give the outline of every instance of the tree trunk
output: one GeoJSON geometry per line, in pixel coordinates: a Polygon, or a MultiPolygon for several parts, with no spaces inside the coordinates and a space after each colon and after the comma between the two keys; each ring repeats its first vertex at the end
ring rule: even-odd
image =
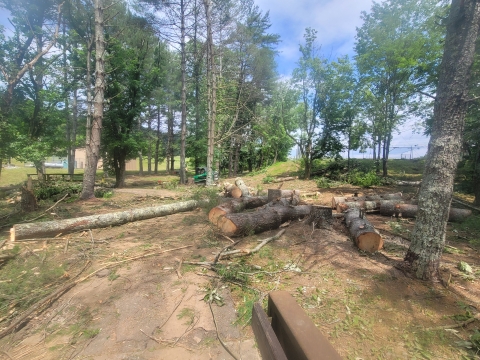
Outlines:
{"type": "MultiPolygon", "coordinates": [[[[418,211],[418,205],[408,204],[398,204],[394,205],[386,203],[384,204],[382,203],[380,207],[380,214],[386,216],[393,216],[407,218],[413,218],[417,217],[418,211]]],[[[450,208],[448,217],[448,221],[453,222],[463,222],[466,218],[472,214],[472,211],[467,209],[450,208]]]]}
{"type": "Polygon", "coordinates": [[[186,154],[185,150],[186,144],[186,121],[187,117],[186,100],[186,61],[185,38],[185,0],[180,0],[180,14],[181,22],[180,26],[181,34],[181,76],[181,131],[180,158],[180,168],[179,172],[180,178],[180,184],[186,184],[187,180],[186,173],[186,154]]]}
{"type": "Polygon", "coordinates": [[[126,211],[96,215],[55,221],[19,224],[14,225],[10,231],[12,241],[23,239],[54,236],[60,233],[64,234],[83,230],[116,226],[131,222],[170,215],[181,212],[191,211],[198,207],[200,203],[194,200],[189,201],[174,203],[166,205],[136,209],[126,211]]]}
{"type": "Polygon", "coordinates": [[[251,209],[259,207],[264,205],[268,203],[268,198],[264,196],[265,197],[251,197],[247,198],[233,199],[227,202],[221,204],[211,209],[208,215],[210,222],[216,225],[219,218],[227,214],[232,213],[237,213],[247,209],[251,209]]]}
{"type": "Polygon", "coordinates": [[[115,188],[124,188],[125,186],[126,164],[126,155],[123,150],[115,150],[114,157],[114,168],[116,181],[115,186],[115,188]]]}
{"type": "Polygon", "coordinates": [[[143,156],[141,151],[138,152],[139,164],[139,176],[143,176],[144,175],[143,171],[144,173],[143,164],[143,156]]]}
{"type": "Polygon", "coordinates": [[[480,205],[480,149],[477,149],[476,160],[474,166],[473,187],[473,189],[475,197],[474,201],[474,205],[480,205]]]}
{"type": "Polygon", "coordinates": [[[95,0],[95,53],[96,59],[95,82],[94,110],[92,127],[89,142],[86,147],[86,154],[87,160],[84,172],[82,192],[80,196],[81,199],[89,199],[94,197],[94,190],[97,165],[100,155],[100,144],[103,115],[103,109],[105,82],[105,48],[104,35],[103,0],[95,0]]]}
{"type": "Polygon", "coordinates": [[[37,203],[36,198],[32,190],[27,188],[27,187],[22,186],[21,189],[21,210],[25,212],[31,212],[36,210],[38,206],[37,203]]]}
{"type": "Polygon", "coordinates": [[[424,279],[435,279],[438,275],[439,265],[445,241],[447,220],[452,196],[455,173],[461,155],[462,143],[462,133],[467,106],[468,89],[471,69],[474,58],[476,41],[478,37],[480,21],[480,2],[473,0],[453,0],[451,6],[448,19],[443,58],[440,67],[438,85],[434,108],[434,117],[422,183],[419,193],[419,201],[417,217],[412,236],[412,241],[404,259],[410,263],[417,278],[424,279]]]}
{"type": "Polygon", "coordinates": [[[73,174],[75,170],[75,164],[76,142],[76,138],[78,119],[78,90],[75,88],[73,92],[72,114],[71,135],[69,147],[68,151],[69,151],[67,160],[68,164],[68,173],[73,174]]]}
{"type": "Polygon", "coordinates": [[[380,250],[383,246],[383,240],[381,236],[377,230],[371,225],[367,219],[360,217],[360,209],[352,209],[345,213],[345,222],[352,238],[359,249],[365,251],[373,253],[380,250]]]}
{"type": "Polygon", "coordinates": [[[155,153],[155,157],[154,172],[156,176],[158,173],[158,165],[160,156],[159,152],[160,144],[160,124],[161,126],[160,117],[160,106],[157,105],[157,121],[156,136],[155,153]]]}
{"type": "Polygon", "coordinates": [[[227,235],[232,236],[248,235],[278,228],[284,221],[296,219],[309,215],[312,206],[306,205],[292,206],[274,205],[249,213],[228,214],[218,220],[217,225],[221,231],[227,235]]]}

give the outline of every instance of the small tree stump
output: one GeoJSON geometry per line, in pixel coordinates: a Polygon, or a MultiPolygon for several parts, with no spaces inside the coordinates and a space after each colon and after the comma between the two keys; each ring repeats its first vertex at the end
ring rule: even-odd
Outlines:
{"type": "Polygon", "coordinates": [[[21,207],[22,211],[27,212],[31,212],[37,209],[37,203],[36,198],[33,192],[25,187],[22,186],[21,191],[21,207]]]}
{"type": "Polygon", "coordinates": [[[325,227],[329,227],[331,224],[333,219],[333,215],[331,207],[326,206],[312,205],[311,211],[307,223],[310,224],[314,224],[314,227],[318,228],[325,227]]]}

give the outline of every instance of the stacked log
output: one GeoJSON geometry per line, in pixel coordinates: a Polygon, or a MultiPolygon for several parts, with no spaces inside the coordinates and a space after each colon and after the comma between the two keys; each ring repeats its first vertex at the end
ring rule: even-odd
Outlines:
{"type": "MultiPolygon", "coordinates": [[[[407,218],[415,218],[417,214],[418,210],[418,206],[410,204],[398,204],[394,205],[388,204],[382,204],[380,207],[380,214],[386,216],[391,216],[407,218]]],[[[467,217],[471,215],[472,211],[467,209],[450,208],[448,221],[455,222],[459,222],[463,221],[467,217]]]]}
{"type": "Polygon", "coordinates": [[[375,195],[356,197],[333,197],[332,200],[332,208],[337,210],[337,206],[342,203],[349,202],[373,201],[392,200],[402,200],[402,194],[403,193],[399,192],[397,193],[387,194],[375,195]]]}
{"type": "Polygon", "coordinates": [[[234,185],[227,182],[225,183],[224,184],[224,192],[226,197],[240,198],[242,195],[242,191],[235,185],[234,185]]]}
{"type": "Polygon", "coordinates": [[[376,212],[380,211],[380,208],[382,204],[389,206],[394,206],[404,201],[400,200],[384,200],[372,201],[362,200],[362,201],[338,203],[336,210],[340,213],[352,208],[357,208],[362,209],[368,212],[376,212]]]}
{"type": "Polygon", "coordinates": [[[364,251],[370,252],[372,253],[380,250],[383,246],[383,240],[381,236],[377,230],[370,223],[367,219],[361,217],[360,209],[349,209],[345,214],[345,222],[352,238],[358,248],[364,251]]]}
{"type": "Polygon", "coordinates": [[[254,197],[234,199],[221,204],[211,209],[208,215],[209,219],[213,224],[217,225],[218,219],[223,216],[230,213],[235,213],[240,212],[244,210],[256,208],[267,204],[268,200],[269,199],[265,196],[261,197],[254,197]]]}
{"type": "Polygon", "coordinates": [[[241,191],[242,197],[248,197],[250,196],[250,192],[248,188],[241,178],[239,178],[239,177],[235,179],[235,184],[241,191]]]}
{"type": "Polygon", "coordinates": [[[273,229],[277,229],[283,222],[304,217],[310,214],[311,206],[307,205],[300,205],[296,206],[286,205],[280,200],[277,205],[268,204],[257,211],[248,213],[231,213],[219,218],[217,221],[217,226],[225,235],[234,236],[247,235],[261,232],[273,229]]]}

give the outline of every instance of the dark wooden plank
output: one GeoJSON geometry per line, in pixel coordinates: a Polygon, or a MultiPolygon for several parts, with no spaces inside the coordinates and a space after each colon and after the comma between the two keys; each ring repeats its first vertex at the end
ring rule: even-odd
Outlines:
{"type": "Polygon", "coordinates": [[[255,303],[252,312],[252,328],[263,360],[288,360],[273,330],[266,314],[259,303],[255,303]]]}
{"type": "Polygon", "coordinates": [[[298,305],[293,297],[287,291],[274,291],[269,294],[268,315],[272,317],[271,325],[288,359],[303,360],[338,360],[342,359],[338,353],[333,347],[329,341],[320,331],[311,320],[303,309],[298,305]]]}

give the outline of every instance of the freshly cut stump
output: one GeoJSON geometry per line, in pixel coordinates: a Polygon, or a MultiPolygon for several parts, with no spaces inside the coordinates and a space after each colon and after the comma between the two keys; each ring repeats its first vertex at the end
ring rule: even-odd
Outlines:
{"type": "Polygon", "coordinates": [[[315,224],[315,227],[318,228],[328,226],[332,223],[333,217],[333,213],[331,207],[326,206],[312,205],[312,207],[308,220],[308,224],[315,224]]]}

